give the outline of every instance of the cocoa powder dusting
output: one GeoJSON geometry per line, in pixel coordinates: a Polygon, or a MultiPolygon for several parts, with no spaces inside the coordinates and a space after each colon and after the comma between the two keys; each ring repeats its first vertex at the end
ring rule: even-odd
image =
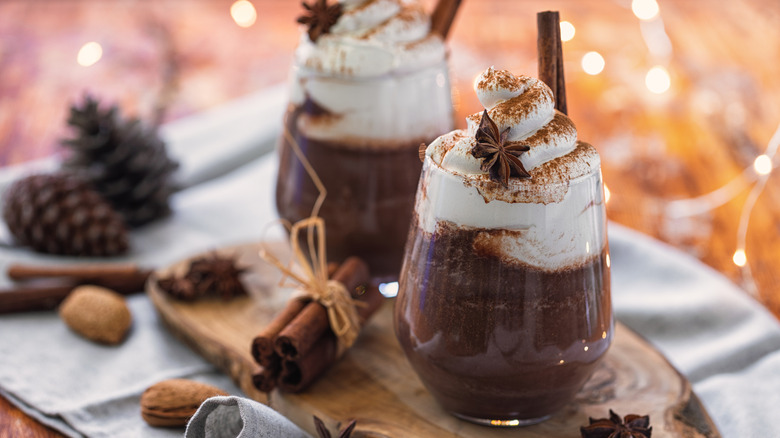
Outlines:
{"type": "Polygon", "coordinates": [[[499,70],[489,69],[486,74],[483,75],[476,87],[478,89],[492,90],[503,89],[509,90],[511,92],[517,91],[524,87],[528,82],[531,79],[527,77],[516,78],[506,70],[499,70]]]}
{"type": "Polygon", "coordinates": [[[576,128],[573,122],[567,116],[557,111],[553,119],[553,120],[538,130],[534,134],[523,140],[528,143],[532,150],[537,146],[539,146],[552,143],[552,140],[555,136],[563,134],[563,136],[576,136],[576,128]]]}
{"type": "Polygon", "coordinates": [[[464,185],[473,186],[487,202],[499,200],[509,203],[539,203],[546,204],[560,202],[566,195],[571,180],[587,175],[600,165],[598,153],[590,144],[578,141],[574,150],[568,154],[549,161],[535,168],[530,171],[531,179],[510,179],[509,191],[500,184],[490,180],[488,175],[471,175],[464,179],[464,185]]]}
{"type": "Polygon", "coordinates": [[[502,102],[498,104],[489,110],[490,117],[499,125],[507,125],[513,121],[520,120],[526,118],[545,102],[549,102],[554,99],[548,88],[540,87],[533,87],[528,89],[520,95],[502,102]]]}

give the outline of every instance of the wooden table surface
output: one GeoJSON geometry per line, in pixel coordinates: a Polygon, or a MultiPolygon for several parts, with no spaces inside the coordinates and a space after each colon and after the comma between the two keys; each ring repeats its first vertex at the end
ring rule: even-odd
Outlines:
{"type": "MultiPolygon", "coordinates": [[[[757,181],[751,167],[755,158],[763,153],[780,120],[780,3],[774,0],[660,1],[660,18],[642,22],[632,13],[630,0],[527,0],[465,0],[450,37],[452,75],[456,110],[461,116],[482,110],[471,89],[474,77],[490,65],[536,76],[536,11],[557,10],[577,28],[574,38],[564,44],[569,111],[578,128],[580,138],[594,144],[602,155],[604,180],[611,194],[607,209],[610,219],[658,238],[698,258],[730,278],[775,314],[780,316],[780,270],[776,269],[780,246],[780,181],[773,173],[765,178],[765,188],[750,194],[757,181]],[[652,94],[644,84],[647,72],[657,64],[668,70],[672,85],[666,93],[652,94]],[[755,200],[745,234],[746,267],[740,268],[731,259],[739,244],[740,215],[755,200]],[[606,64],[598,75],[585,74],[580,60],[589,51],[601,53],[606,64]],[[730,183],[737,189],[719,202],[703,203],[700,197],[730,183]]],[[[298,1],[252,0],[258,11],[257,21],[249,28],[238,27],[229,14],[231,0],[131,2],[103,2],[98,0],[46,1],[6,0],[0,3],[0,165],[9,165],[60,153],[58,140],[67,134],[64,121],[70,103],[88,92],[120,105],[125,113],[149,119],[160,102],[165,106],[164,120],[178,119],[285,80],[298,33],[294,19],[301,11],[298,1]],[[95,64],[85,68],[76,62],[78,50],[90,40],[102,44],[103,57],[95,64]]],[[[0,397],[0,436],[60,436],[30,419],[0,397]]]]}

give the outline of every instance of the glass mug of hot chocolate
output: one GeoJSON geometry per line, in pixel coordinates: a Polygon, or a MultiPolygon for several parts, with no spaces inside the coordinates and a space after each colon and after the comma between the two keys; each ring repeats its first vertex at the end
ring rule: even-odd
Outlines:
{"type": "Polygon", "coordinates": [[[366,259],[376,280],[397,281],[410,222],[421,165],[418,151],[421,143],[428,143],[454,126],[446,50],[442,37],[430,31],[430,18],[415,0],[345,0],[331,3],[336,19],[325,31],[310,24],[309,32],[302,32],[291,73],[291,96],[284,123],[285,131],[280,140],[280,160],[276,191],[277,210],[282,218],[294,222],[310,216],[320,192],[290,144],[294,141],[328,191],[318,215],[325,219],[328,260],[339,261],[353,255],[366,259]]]}
{"type": "Polygon", "coordinates": [[[487,111],[467,117],[468,128],[442,135],[427,147],[395,308],[395,330],[406,356],[434,398],[448,411],[461,418],[487,425],[522,425],[539,423],[571,401],[610,346],[613,329],[605,207],[598,152],[590,145],[577,140],[576,129],[568,117],[554,109],[552,91],[539,80],[489,68],[475,82],[476,93],[487,111]]]}

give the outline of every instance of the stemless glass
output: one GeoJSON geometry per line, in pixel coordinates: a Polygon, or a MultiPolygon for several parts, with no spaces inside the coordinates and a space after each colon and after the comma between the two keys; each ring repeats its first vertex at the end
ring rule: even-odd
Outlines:
{"type": "MultiPolygon", "coordinates": [[[[533,424],[544,420],[573,399],[611,343],[613,323],[610,294],[609,260],[601,174],[598,167],[581,177],[558,184],[529,184],[525,181],[511,179],[509,190],[534,199],[534,191],[565,194],[578,199],[577,212],[565,204],[518,202],[503,204],[503,214],[516,224],[492,229],[466,226],[438,217],[436,212],[448,208],[452,187],[463,187],[462,177],[447,171],[427,157],[419,184],[415,214],[407,243],[395,311],[396,334],[411,364],[430,392],[445,409],[458,417],[482,424],[506,426],[533,424]],[[540,244],[539,239],[559,239],[564,228],[570,231],[564,243],[584,254],[576,263],[549,255],[553,267],[543,269],[512,260],[500,248],[519,248],[525,255],[540,244]]],[[[484,194],[490,181],[471,181],[467,185],[484,194]]],[[[464,209],[490,204],[480,199],[471,206],[453,207],[464,209]]]]}
{"type": "Polygon", "coordinates": [[[419,144],[429,142],[442,133],[452,129],[453,121],[450,85],[447,62],[443,61],[434,65],[403,72],[395,72],[373,77],[353,77],[339,76],[293,67],[293,90],[316,90],[319,94],[326,93],[336,104],[337,108],[325,108],[308,95],[293,96],[285,117],[286,134],[281,137],[279,146],[280,160],[276,191],[276,204],[280,217],[293,222],[309,217],[319,195],[319,191],[291,147],[290,140],[295,141],[327,190],[327,196],[318,215],[325,219],[328,260],[340,261],[354,254],[366,260],[375,279],[381,281],[396,281],[400,270],[405,242],[411,219],[416,188],[422,166],[418,154],[419,144]],[[345,116],[358,117],[359,121],[345,126],[345,116]]]}

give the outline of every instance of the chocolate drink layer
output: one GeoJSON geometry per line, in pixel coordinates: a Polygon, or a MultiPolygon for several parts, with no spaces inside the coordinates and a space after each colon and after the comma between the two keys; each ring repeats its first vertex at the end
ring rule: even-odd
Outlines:
{"type": "MultiPolygon", "coordinates": [[[[405,239],[408,233],[421,166],[418,153],[419,143],[432,139],[420,139],[383,147],[373,147],[367,140],[362,148],[333,141],[325,141],[309,138],[299,131],[295,122],[302,111],[315,112],[312,108],[290,106],[287,116],[287,128],[329,192],[319,214],[325,220],[328,257],[330,261],[341,261],[352,255],[360,256],[368,263],[375,278],[395,279],[400,271],[405,239]]],[[[320,193],[286,140],[282,138],[279,172],[276,191],[277,208],[281,217],[293,222],[309,217],[320,193]]]]}
{"type": "Polygon", "coordinates": [[[514,420],[539,418],[549,415],[573,399],[611,343],[612,325],[607,249],[578,266],[556,271],[549,271],[503,260],[480,249],[480,236],[497,230],[460,227],[440,221],[434,234],[427,233],[416,220],[410,232],[407,250],[422,257],[404,264],[395,316],[397,335],[408,358],[428,389],[445,409],[459,415],[480,419],[514,420]]]}

